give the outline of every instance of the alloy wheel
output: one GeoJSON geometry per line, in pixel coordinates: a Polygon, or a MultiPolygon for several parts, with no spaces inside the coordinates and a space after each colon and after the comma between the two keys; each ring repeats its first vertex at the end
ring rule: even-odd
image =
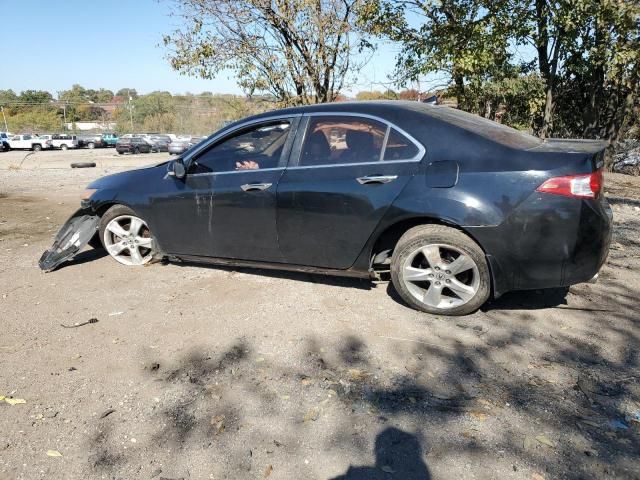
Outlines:
{"type": "Polygon", "coordinates": [[[401,279],[407,289],[415,299],[430,307],[445,310],[461,306],[467,303],[474,298],[480,286],[480,276],[478,267],[473,259],[459,248],[445,244],[429,244],[416,249],[408,255],[402,267],[401,274],[401,279]]]}
{"type": "Polygon", "coordinates": [[[104,245],[109,254],[116,260],[121,263],[127,265],[142,265],[150,261],[153,255],[153,240],[149,229],[146,223],[141,219],[135,216],[129,215],[121,215],[111,220],[107,225],[104,231],[104,245]]]}

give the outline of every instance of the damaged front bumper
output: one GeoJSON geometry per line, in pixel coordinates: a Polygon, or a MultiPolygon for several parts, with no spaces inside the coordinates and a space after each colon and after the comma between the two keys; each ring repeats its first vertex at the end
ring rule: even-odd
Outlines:
{"type": "Polygon", "coordinates": [[[72,215],[63,226],[58,233],[51,248],[44,252],[39,261],[40,268],[45,271],[52,271],[64,262],[72,259],[93,237],[96,233],[100,218],[91,210],[87,208],[81,208],[72,215]]]}

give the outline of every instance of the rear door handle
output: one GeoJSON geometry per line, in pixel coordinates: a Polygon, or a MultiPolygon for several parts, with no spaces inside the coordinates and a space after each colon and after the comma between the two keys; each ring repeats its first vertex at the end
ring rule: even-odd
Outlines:
{"type": "Polygon", "coordinates": [[[355,179],[362,185],[368,184],[386,184],[391,182],[397,179],[399,177],[396,175],[372,175],[370,176],[359,177],[355,179]]]}
{"type": "Polygon", "coordinates": [[[241,186],[242,190],[246,192],[257,191],[262,191],[267,189],[271,187],[273,183],[253,183],[249,184],[245,184],[241,186]]]}

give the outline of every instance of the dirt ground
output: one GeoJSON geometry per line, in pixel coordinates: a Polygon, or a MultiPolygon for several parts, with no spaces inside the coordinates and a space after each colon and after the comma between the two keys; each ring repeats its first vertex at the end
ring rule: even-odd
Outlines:
{"type": "Polygon", "coordinates": [[[104,174],[161,160],[166,154],[119,157],[112,149],[41,153],[24,158],[27,152],[0,153],[0,395],[8,398],[0,402],[0,479],[425,479],[535,479],[640,478],[640,179],[608,174],[605,184],[615,215],[614,243],[598,284],[581,284],[568,289],[507,294],[469,317],[447,318],[418,313],[403,305],[387,284],[312,275],[173,264],[128,269],[90,247],[61,269],[45,275],[36,264],[62,223],[79,206],[79,195],[88,182],[104,174]],[[69,162],[96,160],[96,169],[71,170],[69,162]],[[93,318],[99,321],[74,328],[62,328],[93,318]]]}

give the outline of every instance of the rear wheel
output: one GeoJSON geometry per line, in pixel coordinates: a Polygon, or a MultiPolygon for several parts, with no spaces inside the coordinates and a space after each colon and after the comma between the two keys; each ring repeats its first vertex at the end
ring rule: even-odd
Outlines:
{"type": "Polygon", "coordinates": [[[94,149],[96,145],[95,144],[94,142],[89,142],[87,145],[88,148],[90,149],[94,149]]]}
{"type": "Polygon", "coordinates": [[[63,144],[60,146],[61,150],[66,151],[68,148],[69,147],[65,144],[63,144]]]}
{"type": "Polygon", "coordinates": [[[129,208],[122,205],[115,205],[105,212],[100,221],[99,227],[100,239],[107,252],[117,261],[125,265],[142,265],[152,260],[154,249],[154,242],[150,231],[145,221],[129,208]]]}
{"type": "Polygon", "coordinates": [[[428,313],[457,316],[473,312],[486,302],[490,293],[490,276],[483,250],[465,234],[453,228],[439,225],[423,225],[411,229],[404,234],[398,242],[393,253],[391,268],[392,283],[399,294],[411,307],[428,313]]]}
{"type": "Polygon", "coordinates": [[[32,150],[35,152],[38,152],[42,150],[42,146],[39,144],[35,144],[32,146],[32,150]]]}

